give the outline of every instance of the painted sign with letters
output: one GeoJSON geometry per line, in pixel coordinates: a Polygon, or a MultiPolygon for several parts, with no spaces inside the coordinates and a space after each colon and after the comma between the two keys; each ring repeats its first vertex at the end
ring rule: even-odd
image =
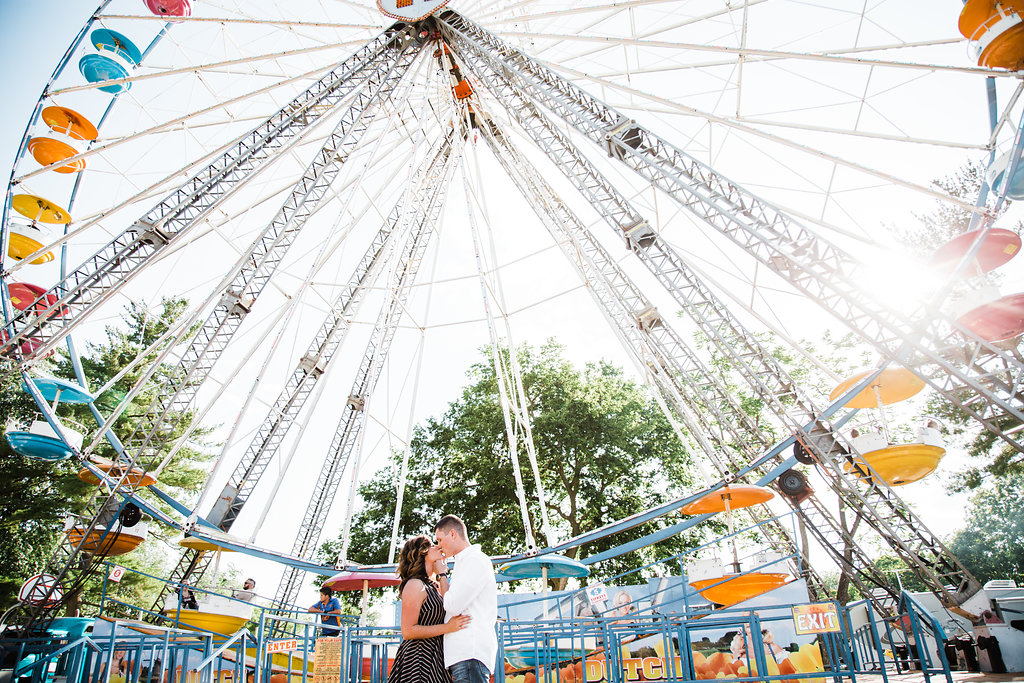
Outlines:
{"type": "Polygon", "coordinates": [[[287,639],[285,640],[273,640],[267,642],[266,652],[269,654],[283,652],[294,651],[298,649],[298,639],[287,639]]]}
{"type": "Polygon", "coordinates": [[[609,600],[606,588],[602,583],[599,583],[587,589],[587,597],[591,605],[595,605],[609,600]]]}
{"type": "Polygon", "coordinates": [[[802,635],[819,633],[840,632],[840,624],[836,606],[832,603],[813,603],[815,604],[797,605],[792,606],[794,623],[797,634],[802,635]]]}
{"type": "Polygon", "coordinates": [[[402,21],[413,22],[421,20],[433,14],[448,4],[449,0],[377,0],[377,7],[385,16],[402,21]]]}

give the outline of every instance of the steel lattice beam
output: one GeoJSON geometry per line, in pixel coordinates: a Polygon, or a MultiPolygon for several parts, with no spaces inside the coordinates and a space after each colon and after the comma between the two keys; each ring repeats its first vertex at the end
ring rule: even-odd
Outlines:
{"type": "MultiPolygon", "coordinates": [[[[444,203],[452,166],[453,140],[449,136],[420,178],[420,182],[404,200],[400,200],[389,215],[382,230],[393,231],[403,222],[409,225],[407,242],[394,271],[394,281],[390,283],[391,296],[380,312],[360,365],[325,461],[311,495],[292,548],[292,555],[307,557],[315,550],[342,477],[357,447],[365,418],[365,405],[375,387],[412,287],[444,203]]],[[[274,603],[285,608],[296,599],[304,572],[289,567],[281,578],[274,603]]]]}
{"type": "Polygon", "coordinates": [[[186,235],[202,218],[262,169],[288,143],[333,110],[378,71],[381,61],[389,59],[412,33],[411,28],[396,24],[363,47],[236,142],[233,146],[170,194],[144,216],[79,266],[32,305],[47,308],[46,296],[55,295],[58,299],[45,315],[34,316],[23,312],[11,318],[8,328],[14,335],[0,346],[0,353],[20,354],[21,343],[30,337],[38,344],[24,362],[44,357],[56,344],[94,309],[119,291],[153,258],[186,235]]]}
{"type": "MultiPolygon", "coordinates": [[[[721,423],[742,412],[738,405],[725,408],[726,416],[713,401],[691,400],[694,393],[694,380],[706,385],[715,376],[667,325],[663,324],[649,300],[592,235],[576,214],[572,212],[543,179],[543,175],[520,154],[492,121],[482,126],[486,138],[499,161],[545,225],[569,262],[589,285],[588,290],[624,343],[642,364],[648,367],[668,403],[674,406],[679,417],[690,423],[691,411],[699,415],[718,414],[721,423]],[[682,370],[680,362],[688,367],[682,370]]],[[[784,556],[799,556],[799,550],[786,529],[768,508],[761,508],[767,541],[784,556]]],[[[802,572],[811,594],[821,599],[828,597],[825,584],[810,566],[803,566],[802,572]]],[[[714,461],[721,458],[718,448],[726,451],[732,446],[724,439],[716,440],[718,449],[710,449],[706,455],[714,461]]],[[[721,386],[714,395],[726,404],[734,403],[734,398],[721,386]]],[[[702,425],[692,425],[691,432],[709,428],[715,421],[702,420],[702,425]]]]}
{"type": "Polygon", "coordinates": [[[929,309],[915,324],[858,288],[860,265],[849,255],[757,197],[614,110],[518,50],[451,10],[444,10],[438,19],[453,41],[461,41],[467,50],[500,64],[502,76],[522,88],[538,102],[665,192],[687,209],[763,263],[874,346],[886,358],[911,368],[930,386],[1016,450],[1024,452],[1018,432],[1007,433],[1006,423],[1024,424],[1024,363],[1010,352],[982,340],[948,318],[929,309]]]}
{"type": "MultiPolygon", "coordinates": [[[[126,471],[136,465],[145,472],[157,463],[161,450],[182,421],[189,419],[188,409],[201,382],[225,349],[283,257],[375,116],[378,104],[404,76],[420,50],[409,48],[413,41],[410,37],[389,40],[386,57],[370,64],[368,77],[360,83],[351,103],[343,112],[339,121],[297,183],[279,211],[253,243],[248,254],[237,263],[224,281],[228,283],[219,302],[196,334],[176,369],[170,375],[129,438],[125,440],[125,451],[122,455],[126,471]]],[[[81,548],[89,533],[100,525],[102,511],[115,503],[119,493],[104,495],[97,491],[86,508],[89,519],[82,542],[76,545],[67,540],[60,544],[47,569],[61,581],[70,575],[80,575],[89,571],[93,558],[82,555],[81,548]]],[[[54,610],[54,605],[34,607],[32,619],[43,617],[54,610]]]]}
{"type": "MultiPolygon", "coordinates": [[[[550,95],[529,87],[508,65],[507,52],[495,52],[493,43],[479,44],[479,28],[475,34],[445,32],[462,55],[466,55],[501,101],[514,103],[509,109],[531,137],[622,236],[637,255],[721,353],[725,355],[774,414],[812,450],[824,465],[818,470],[850,509],[874,528],[947,605],[960,605],[981,587],[970,574],[878,476],[860,479],[846,474],[839,465],[850,457],[851,449],[822,416],[773,358],[706,287],[649,225],[533,104],[536,99],[551,107],[550,95]]],[[[818,500],[815,511],[818,523],[832,521],[825,527],[838,535],[847,535],[843,524],[828,515],[818,500]]],[[[870,559],[855,551],[859,571],[873,580],[881,580],[870,559]]],[[[820,540],[842,564],[848,564],[842,549],[820,540]]],[[[575,89],[545,70],[546,85],[553,80],[566,91],[575,89]]],[[[712,207],[702,207],[708,217],[725,220],[712,207]]],[[[734,194],[743,194],[741,188],[733,186],[734,194]]],[[[608,110],[605,116],[619,116],[608,110]]]]}

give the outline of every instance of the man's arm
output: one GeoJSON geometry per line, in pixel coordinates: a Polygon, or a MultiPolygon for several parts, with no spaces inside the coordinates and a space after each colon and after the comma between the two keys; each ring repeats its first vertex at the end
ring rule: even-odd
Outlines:
{"type": "Polygon", "coordinates": [[[459,566],[456,580],[443,595],[443,603],[446,611],[450,614],[460,614],[464,613],[469,604],[477,597],[488,582],[493,581],[493,569],[489,560],[482,556],[474,556],[471,562],[467,562],[465,567],[459,566]]]}

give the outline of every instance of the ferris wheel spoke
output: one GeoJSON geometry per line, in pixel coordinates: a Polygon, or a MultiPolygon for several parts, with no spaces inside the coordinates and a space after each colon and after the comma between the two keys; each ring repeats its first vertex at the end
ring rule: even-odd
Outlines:
{"type": "MultiPolygon", "coordinates": [[[[237,138],[209,152],[202,157],[194,160],[184,167],[173,171],[140,191],[103,210],[91,215],[86,215],[70,223],[68,231],[32,254],[14,263],[5,271],[5,275],[13,275],[30,265],[34,258],[71,242],[76,238],[86,235],[89,229],[101,225],[106,218],[128,207],[133,207],[141,203],[159,196],[166,191],[168,184],[187,178],[189,173],[236,147],[238,143],[237,138]]],[[[289,150],[304,139],[304,137],[293,137],[283,148],[289,150]]],[[[313,142],[318,138],[312,138],[313,142]]]]}
{"type": "MultiPolygon", "coordinates": [[[[639,361],[653,370],[660,388],[665,391],[692,433],[709,435],[716,443],[704,442],[705,454],[724,475],[722,459],[732,450],[727,439],[720,433],[723,425],[730,425],[734,430],[740,425],[747,425],[746,432],[741,431],[735,443],[755,444],[745,437],[751,434],[763,435],[735,400],[733,393],[715,381],[715,373],[709,370],[671,329],[637,286],[614,261],[543,180],[543,174],[532,168],[493,124],[487,140],[528,201],[546,222],[556,242],[563,246],[569,261],[578,267],[581,278],[589,285],[588,290],[599,300],[627,347],[634,350],[645,349],[650,358],[638,357],[639,361]],[[695,414],[704,417],[700,426],[696,425],[695,414]],[[683,403],[689,403],[689,409],[681,407],[683,403]],[[707,420],[707,416],[715,416],[717,420],[707,420]],[[696,378],[706,378],[701,384],[696,378]]],[[[778,549],[788,556],[797,553],[796,545],[782,527],[770,522],[778,549]]],[[[804,575],[814,595],[827,595],[825,584],[809,567],[804,575]]],[[[736,463],[727,463],[737,471],[736,463]]]]}
{"type": "MultiPolygon", "coordinates": [[[[532,21],[562,18],[584,14],[613,12],[617,14],[633,8],[665,4],[675,0],[629,0],[625,2],[617,2],[614,6],[604,5],[576,6],[566,9],[545,11],[534,14],[526,14],[502,18],[495,15],[481,18],[481,23],[501,35],[510,35],[497,28],[503,25],[525,21],[532,21]]],[[[724,9],[693,18],[682,24],[674,24],[673,29],[687,24],[701,22],[735,12],[735,8],[724,8],[724,9]]],[[[770,0],[751,0],[747,3],[750,7],[770,0]]]]}
{"type": "MultiPolygon", "coordinates": [[[[306,21],[252,17],[203,17],[193,16],[176,18],[174,23],[179,25],[200,24],[233,25],[251,25],[290,28],[321,28],[355,30],[381,30],[380,22],[368,23],[344,23],[324,21],[306,21]]],[[[102,15],[103,20],[122,20],[145,21],[164,23],[168,20],[164,17],[153,15],[120,14],[112,13],[102,15]]]]}
{"type": "MultiPolygon", "coordinates": [[[[397,322],[414,283],[444,202],[448,179],[451,175],[453,144],[449,141],[444,144],[412,192],[408,208],[401,199],[392,214],[395,224],[404,219],[411,219],[400,261],[395,267],[388,300],[381,310],[354,380],[345,411],[340,418],[325,462],[302,520],[292,548],[292,554],[306,558],[314,550],[341,479],[355,454],[353,482],[357,480],[359,459],[357,451],[363,429],[366,405],[373,393],[395,333],[397,322]]],[[[299,586],[299,573],[293,569],[285,572],[278,586],[275,602],[281,605],[291,604],[296,599],[299,586]]],[[[348,543],[348,530],[343,528],[342,557],[344,561],[348,543]]],[[[350,495],[349,508],[353,504],[350,495]]]]}
{"type": "Polygon", "coordinates": [[[369,78],[371,86],[356,93],[356,101],[351,105],[274,218],[252,245],[252,252],[239,262],[218,288],[224,297],[196,336],[197,340],[182,359],[182,374],[174,380],[179,384],[171,394],[157,394],[162,400],[156,402],[142,422],[152,424],[136,430],[138,437],[128,439],[129,446],[137,445],[152,451],[159,447],[153,442],[165,415],[183,415],[197,387],[196,379],[206,374],[255,302],[274,270],[315,207],[323,198],[330,184],[373,118],[372,106],[388,95],[418,52],[414,50],[396,50],[392,61],[381,66],[369,78]]]}
{"type": "MultiPolygon", "coordinates": [[[[136,267],[190,228],[271,157],[272,153],[329,111],[333,105],[368,80],[380,68],[372,63],[375,58],[387,52],[395,37],[384,33],[287,105],[247,136],[231,145],[227,151],[135,224],[67,277],[54,290],[59,299],[57,310],[69,309],[83,312],[100,303],[126,284],[138,272],[136,267]]],[[[0,348],[9,348],[31,337],[39,344],[30,358],[45,353],[59,341],[59,337],[47,331],[59,326],[68,331],[84,316],[33,316],[25,314],[11,321],[16,333],[0,348]]]]}
{"type": "MultiPolygon", "coordinates": [[[[973,211],[976,208],[974,204],[936,189],[907,180],[878,169],[867,166],[829,153],[821,149],[774,134],[743,123],[739,120],[731,117],[716,115],[677,103],[667,99],[614,82],[592,78],[581,72],[563,68],[573,75],[585,80],[589,80],[618,91],[654,102],[682,113],[695,116],[712,123],[718,123],[743,132],[817,157],[888,182],[895,183],[925,195],[933,197],[949,204],[973,211]]],[[[944,146],[953,146],[982,149],[985,145],[953,145],[947,142],[938,142],[944,146]]],[[[922,139],[905,139],[907,143],[934,144],[934,141],[922,139]]],[[[900,138],[890,138],[886,136],[864,134],[859,136],[865,137],[900,140],[900,138]]],[[[846,130],[844,133],[857,136],[858,132],[846,130]]],[[[800,126],[787,126],[795,128],[800,126]]]]}
{"type": "MultiPolygon", "coordinates": [[[[654,182],[665,182],[664,188],[685,206],[704,205],[699,212],[703,220],[713,223],[720,219],[738,226],[748,218],[774,226],[761,236],[740,240],[743,246],[758,259],[835,315],[887,357],[900,362],[912,357],[919,377],[1016,450],[1024,450],[1024,445],[999,427],[1002,418],[1024,421],[1024,407],[1010,387],[1016,387],[1024,373],[1024,364],[1001,349],[956,325],[951,326],[986,351],[989,369],[961,365],[957,357],[945,354],[948,321],[940,318],[929,323],[925,342],[905,327],[906,319],[868,297],[839,271],[857,267],[849,257],[834,246],[800,228],[775,209],[748,195],[735,210],[721,215],[714,206],[721,198],[748,194],[732,183],[714,190],[720,179],[708,168],[608,108],[517,51],[450,12],[445,15],[475,38],[493,49],[489,51],[467,37],[467,48],[481,55],[500,54],[519,71],[520,84],[595,142],[608,145],[609,152],[654,182]],[[779,256],[794,249],[785,259],[786,266],[768,256],[768,251],[779,256]],[[991,384],[991,373],[1005,373],[1005,382],[991,384]],[[815,255],[811,261],[800,256],[812,244],[815,255]],[[821,268],[830,272],[813,275],[811,271],[821,268]],[[702,196],[706,188],[712,193],[706,199],[702,196]]],[[[723,234],[740,235],[726,228],[723,234]]]]}
{"type": "Polygon", "coordinates": [[[57,89],[50,93],[50,97],[58,97],[77,92],[128,85],[150,80],[164,78],[186,74],[200,74],[205,72],[218,73],[232,73],[223,70],[227,67],[248,64],[252,64],[294,56],[339,49],[364,44],[362,40],[355,40],[270,53],[206,64],[159,71],[154,73],[142,74],[57,89]]]}
{"type": "MultiPolygon", "coordinates": [[[[848,57],[837,53],[819,54],[712,45],[697,43],[684,43],[625,37],[614,37],[577,34],[558,34],[544,33],[539,36],[517,31],[502,31],[501,35],[514,38],[541,38],[559,43],[590,43],[608,45],[607,49],[620,49],[624,46],[691,52],[704,52],[733,55],[747,59],[808,61],[836,64],[848,64],[867,67],[880,67],[929,72],[943,72],[992,75],[990,70],[977,67],[965,67],[961,66],[848,57]]],[[[579,58],[586,58],[596,54],[596,50],[584,54],[579,58]]],[[[891,46],[875,48],[871,50],[891,49],[891,46]]]]}

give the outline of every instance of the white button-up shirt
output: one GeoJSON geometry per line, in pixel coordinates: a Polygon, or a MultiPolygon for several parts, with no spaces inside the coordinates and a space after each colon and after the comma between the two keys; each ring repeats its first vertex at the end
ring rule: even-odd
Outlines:
{"type": "Polygon", "coordinates": [[[493,674],[497,652],[497,638],[495,630],[497,615],[497,587],[492,563],[478,545],[473,545],[454,555],[455,564],[449,578],[449,587],[443,598],[446,622],[455,616],[466,614],[472,618],[466,629],[444,634],[443,641],[445,667],[449,667],[458,662],[473,659],[480,660],[493,674]]]}

